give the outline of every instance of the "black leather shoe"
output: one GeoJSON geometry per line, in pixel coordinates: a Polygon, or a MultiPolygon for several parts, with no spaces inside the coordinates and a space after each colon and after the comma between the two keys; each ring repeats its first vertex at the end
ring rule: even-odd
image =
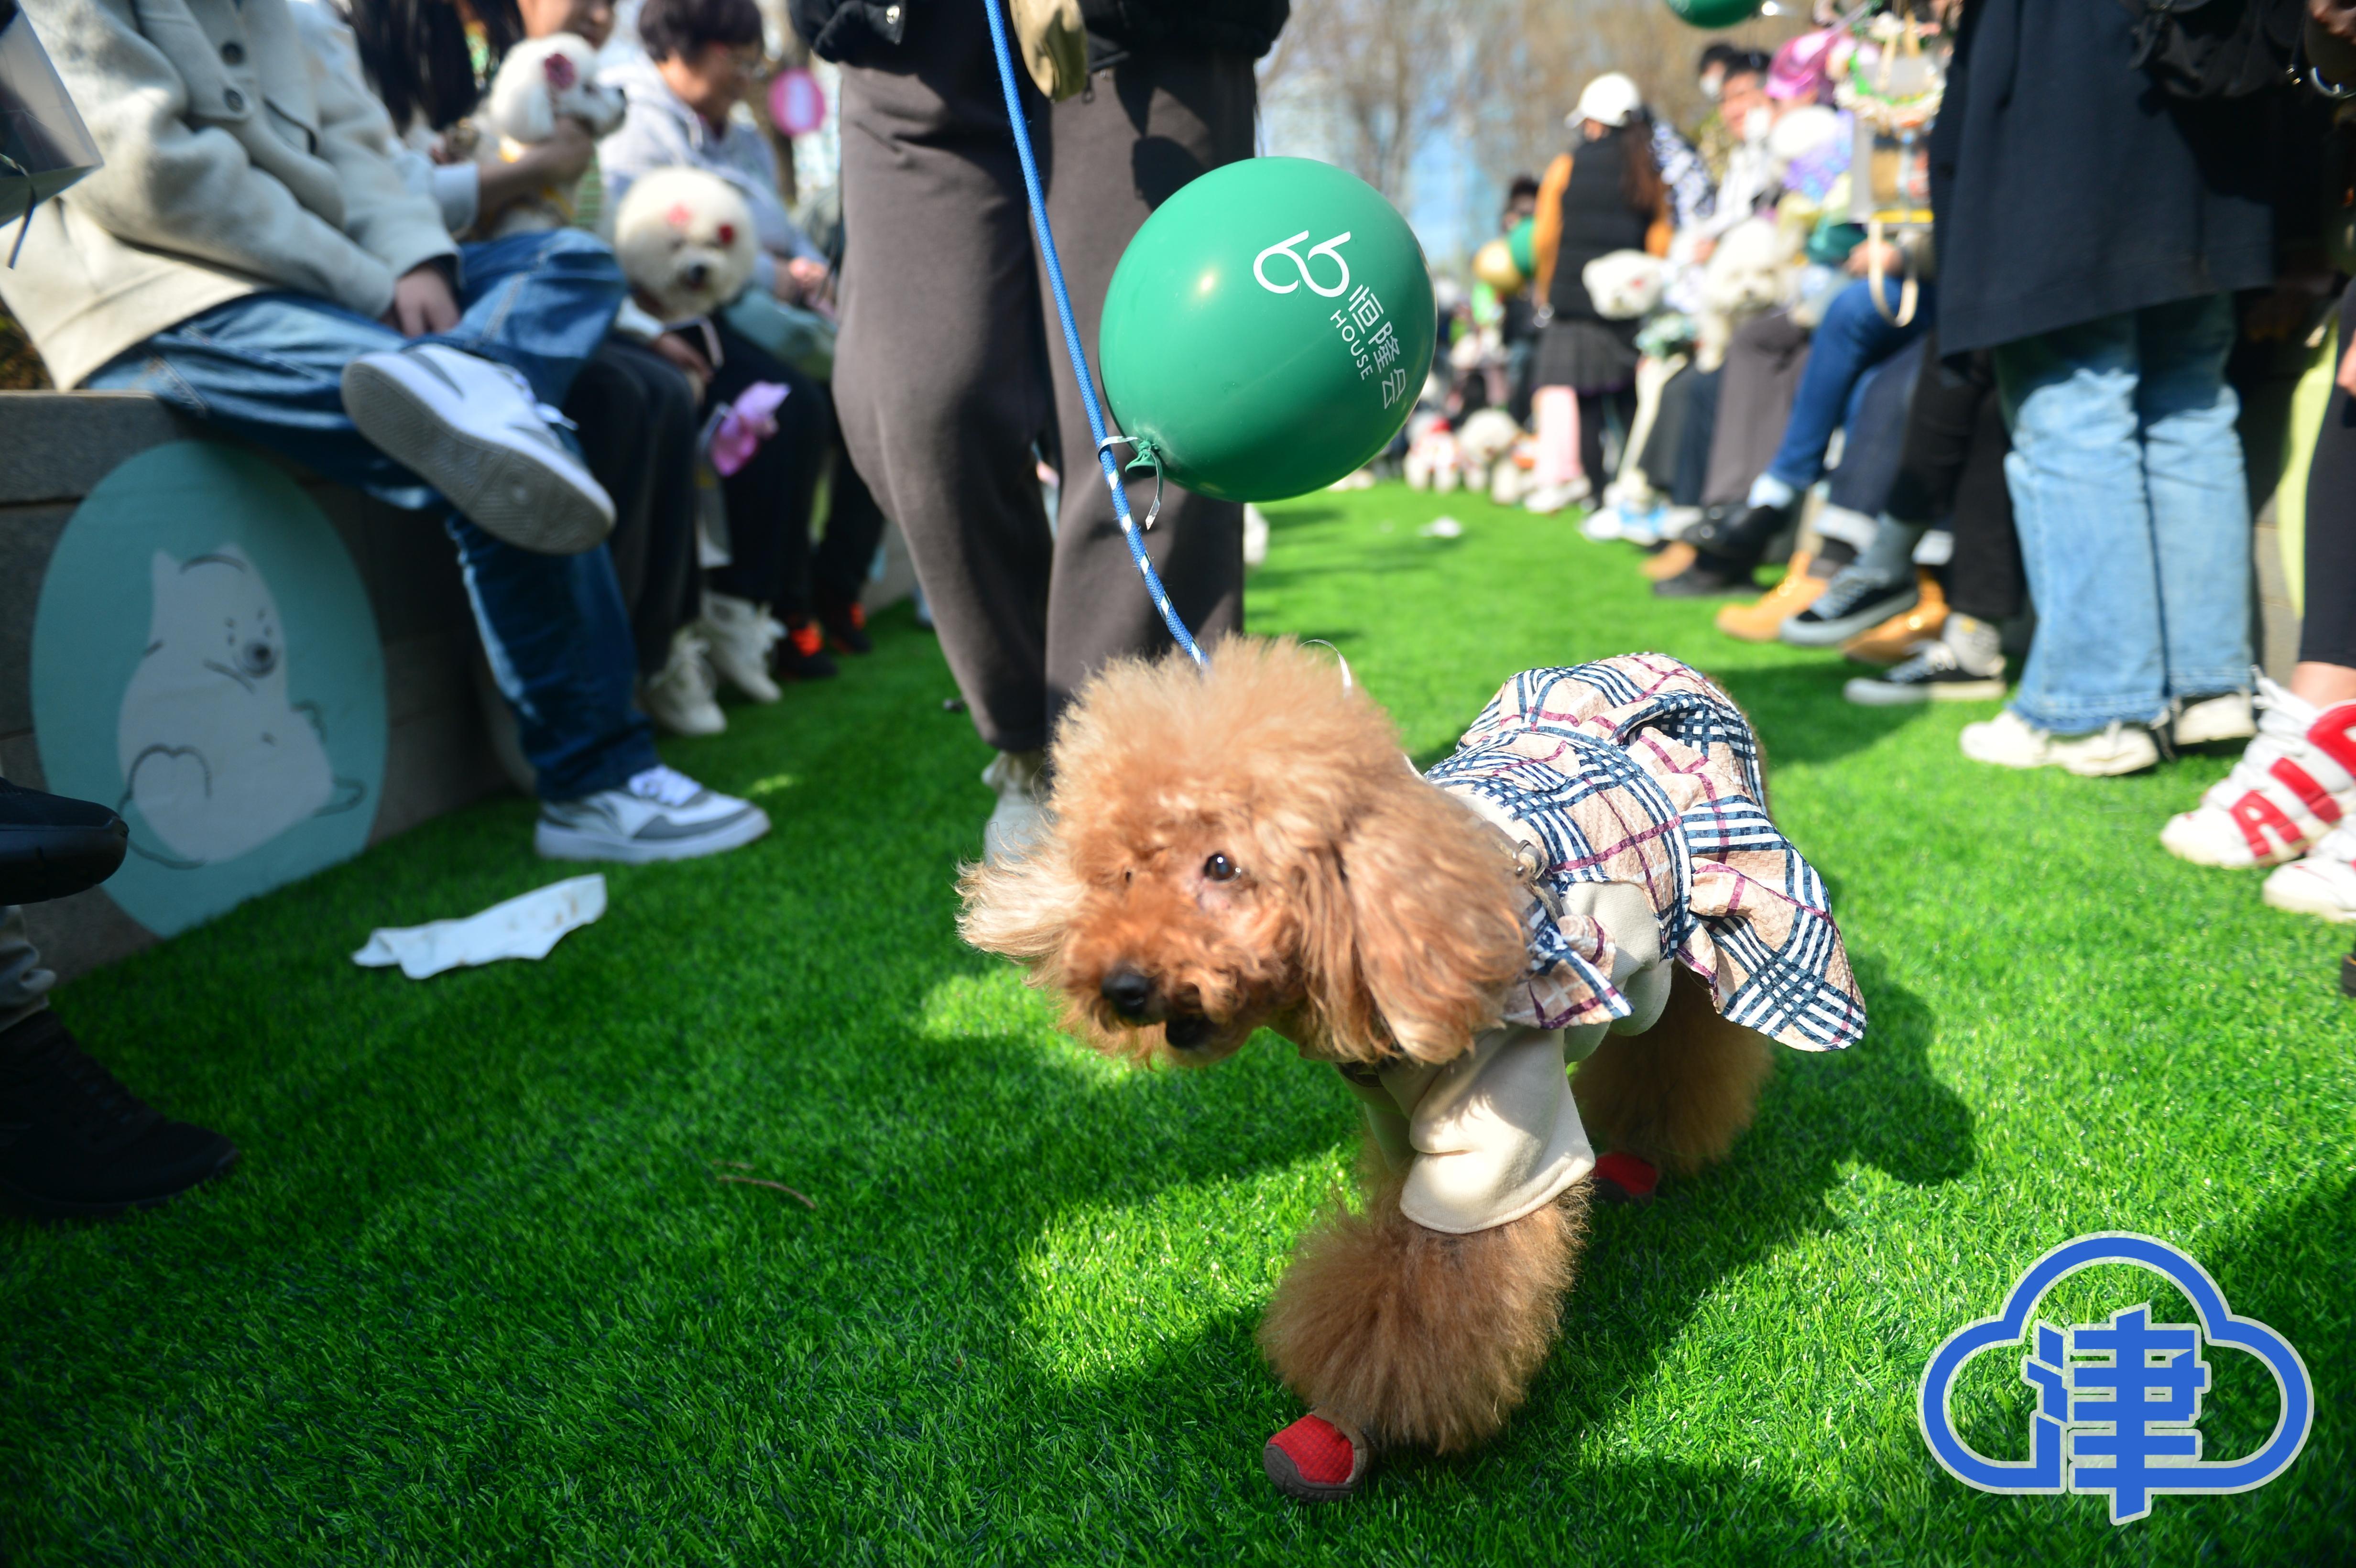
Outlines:
{"type": "Polygon", "coordinates": [[[1681,536],[1699,552],[1747,568],[1757,566],[1778,534],[1788,526],[1792,516],[1791,508],[1759,506],[1739,511],[1730,507],[1711,507],[1681,536]]]}
{"type": "Polygon", "coordinates": [[[102,882],[120,867],[127,848],[127,827],[119,816],[103,805],[33,790],[0,779],[0,905],[28,903],[65,897],[102,882]]]}
{"type": "Polygon", "coordinates": [[[1757,588],[1751,565],[1732,563],[1705,552],[1697,552],[1693,563],[1681,571],[1653,585],[1654,596],[1670,599],[1715,596],[1752,592],[1757,588]]]}
{"type": "Polygon", "coordinates": [[[229,1168],[240,1153],[228,1139],[208,1129],[170,1120],[138,1099],[83,1051],[56,1015],[45,1008],[0,1034],[0,1193],[39,1216],[54,1218],[102,1217],[161,1203],[229,1168]]]}

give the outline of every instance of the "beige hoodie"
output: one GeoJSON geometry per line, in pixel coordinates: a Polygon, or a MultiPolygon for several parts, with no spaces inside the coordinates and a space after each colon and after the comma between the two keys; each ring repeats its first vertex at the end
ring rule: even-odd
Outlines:
{"type": "MultiPolygon", "coordinates": [[[[433,199],[410,190],[392,157],[393,131],[380,104],[327,61],[351,45],[342,27],[318,7],[261,0],[22,0],[23,7],[96,141],[106,165],[37,211],[16,270],[0,269],[0,297],[32,338],[59,386],[75,386],[124,350],[203,310],[261,290],[297,291],[375,318],[391,304],[395,279],[416,265],[456,253],[433,199]]],[[[17,223],[0,225],[0,255],[14,242],[17,223]]]]}

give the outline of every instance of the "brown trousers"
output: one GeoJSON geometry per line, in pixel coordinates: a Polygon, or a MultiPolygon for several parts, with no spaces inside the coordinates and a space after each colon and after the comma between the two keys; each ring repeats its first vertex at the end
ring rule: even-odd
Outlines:
{"type": "MultiPolygon", "coordinates": [[[[1114,517],[1037,251],[981,9],[969,5],[918,9],[899,48],[843,73],[842,151],[846,242],[835,392],[842,426],[857,466],[906,538],[948,662],[983,739],[1004,751],[1044,745],[1056,715],[1096,668],[1121,654],[1159,654],[1173,645],[1137,575],[1114,517]],[[1051,537],[1035,475],[1033,447],[1052,431],[1060,435],[1061,510],[1051,537]]],[[[1251,154],[1256,104],[1251,64],[1244,56],[1168,53],[1133,58],[1094,73],[1086,93],[1052,107],[1023,83],[1073,311],[1092,365],[1105,293],[1122,251],[1154,207],[1199,173],[1251,154]]],[[[1148,546],[1180,614],[1200,638],[1240,626],[1242,604],[1241,507],[1169,488],[1148,546]]],[[[1141,524],[1153,495],[1151,478],[1128,489],[1141,524]]]]}

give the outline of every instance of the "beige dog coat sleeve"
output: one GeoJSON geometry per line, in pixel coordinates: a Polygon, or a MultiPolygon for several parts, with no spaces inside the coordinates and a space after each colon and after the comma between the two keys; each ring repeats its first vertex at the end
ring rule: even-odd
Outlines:
{"type": "Polygon", "coordinates": [[[1564,1032],[1510,1025],[1483,1032],[1469,1052],[1440,1066],[1405,1061],[1379,1069],[1353,1064],[1339,1070],[1364,1104],[1373,1135],[1391,1169],[1407,1172],[1400,1210],[1412,1221],[1443,1233],[1464,1234],[1502,1225],[1536,1211],[1588,1174],[1595,1161],[1570,1093],[1564,1032]]]}

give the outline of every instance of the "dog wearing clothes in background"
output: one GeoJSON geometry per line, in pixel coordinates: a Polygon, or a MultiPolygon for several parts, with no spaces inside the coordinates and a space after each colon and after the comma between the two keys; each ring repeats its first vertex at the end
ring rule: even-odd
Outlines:
{"type": "Polygon", "coordinates": [[[1366,1111],[1365,1209],[1333,1208],[1301,1239],[1258,1331],[1269,1364],[1311,1411],[1266,1444],[1263,1467],[1281,1491],[1311,1501],[1352,1495],[1386,1448],[1460,1451],[1492,1436],[1518,1405],[1549,1350],[1581,1245],[1589,1195],[1647,1199],[1657,1168],[1686,1173],[1724,1157],[1751,1118],[1774,1040],[1807,1051],[1843,1048],[1862,1034],[1866,1016],[1819,877],[1769,819],[1758,745],[1741,711],[1708,678],[1663,655],[1638,655],[1515,676],[1428,777],[1416,774],[1387,715],[1327,662],[1290,642],[1226,638],[1201,672],[1181,657],[1114,663],[1089,684],[1059,725],[1053,748],[1052,827],[1029,856],[967,869],[961,933],[976,946],[1017,959],[1064,1002],[1067,1027],[1118,1058],[1211,1063],[1230,1055],[1264,1024],[1336,1072],[1366,1111]]]}
{"type": "MultiPolygon", "coordinates": [[[[627,112],[623,94],[595,82],[596,50],[578,35],[561,33],[520,43],[509,51],[487,94],[482,117],[504,160],[515,163],[525,148],[552,137],[560,116],[581,120],[594,136],[604,137],[620,126],[627,112]]],[[[548,187],[529,198],[515,202],[498,216],[489,238],[556,229],[572,224],[573,214],[573,193],[548,187]]]]}

